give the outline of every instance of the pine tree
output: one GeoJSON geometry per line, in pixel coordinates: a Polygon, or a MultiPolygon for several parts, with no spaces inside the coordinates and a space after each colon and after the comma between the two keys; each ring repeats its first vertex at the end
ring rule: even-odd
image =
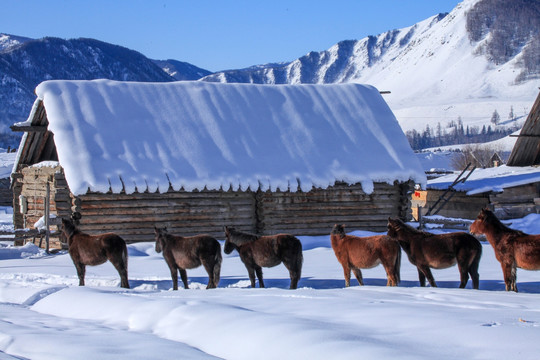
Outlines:
{"type": "Polygon", "coordinates": [[[498,110],[495,110],[492,115],[491,119],[491,123],[495,124],[493,125],[498,125],[500,121],[500,116],[497,111],[498,110]]]}

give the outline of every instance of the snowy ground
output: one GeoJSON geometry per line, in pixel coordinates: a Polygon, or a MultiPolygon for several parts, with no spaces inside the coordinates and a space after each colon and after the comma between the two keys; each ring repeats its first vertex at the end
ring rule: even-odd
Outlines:
{"type": "MultiPolygon", "coordinates": [[[[155,253],[152,242],[129,245],[129,274],[132,290],[119,289],[119,280],[111,264],[87,268],[87,287],[78,287],[75,269],[67,253],[48,255],[34,246],[11,247],[7,241],[0,244],[0,359],[167,359],[172,358],[195,359],[204,358],[247,359],[395,359],[510,359],[537,359],[540,330],[540,273],[518,270],[519,293],[505,293],[500,268],[489,244],[485,243],[480,269],[480,290],[458,289],[458,271],[456,267],[433,272],[440,288],[419,288],[416,271],[404,256],[402,260],[402,283],[396,288],[385,287],[385,274],[381,266],[363,271],[367,286],[345,288],[342,271],[331,249],[328,236],[301,237],[304,247],[304,267],[299,290],[288,290],[287,272],[283,266],[264,270],[267,289],[249,289],[246,269],[235,254],[224,257],[219,289],[205,290],[207,276],[202,269],[188,271],[191,289],[171,291],[170,275],[161,255],[155,253]]],[[[512,226],[533,233],[540,233],[540,214],[513,221],[512,226]]],[[[6,224],[10,221],[10,214],[0,215],[6,224]]]]}

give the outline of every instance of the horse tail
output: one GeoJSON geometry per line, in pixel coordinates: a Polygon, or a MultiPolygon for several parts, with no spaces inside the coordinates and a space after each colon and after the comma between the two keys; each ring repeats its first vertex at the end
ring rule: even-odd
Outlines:
{"type": "Polygon", "coordinates": [[[397,286],[401,281],[400,275],[401,259],[402,253],[401,248],[402,247],[398,246],[398,250],[396,259],[395,263],[394,272],[395,277],[397,281],[397,286]]]}
{"type": "Polygon", "coordinates": [[[476,252],[469,266],[468,272],[471,277],[473,284],[473,288],[478,290],[479,286],[479,277],[478,270],[481,257],[482,253],[482,245],[479,241],[475,239],[478,244],[476,248],[476,252]]]}
{"type": "Polygon", "coordinates": [[[221,268],[222,260],[221,248],[219,248],[215,256],[215,264],[213,270],[213,280],[215,287],[217,287],[220,281],[220,272],[221,268]]]}
{"type": "Polygon", "coordinates": [[[298,252],[299,252],[297,256],[297,261],[298,277],[300,280],[301,276],[302,269],[303,263],[303,250],[301,241],[298,239],[297,239],[299,246],[298,252]]]}
{"type": "Polygon", "coordinates": [[[127,271],[128,265],[128,253],[127,246],[125,242],[125,240],[123,244],[122,255],[122,260],[127,271]]]}

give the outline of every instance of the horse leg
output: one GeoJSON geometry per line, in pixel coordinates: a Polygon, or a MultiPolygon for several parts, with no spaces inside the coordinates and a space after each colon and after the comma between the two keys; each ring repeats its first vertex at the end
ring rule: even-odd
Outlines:
{"type": "Polygon", "coordinates": [[[467,283],[469,279],[468,269],[467,268],[467,264],[461,263],[463,262],[458,262],[458,269],[460,273],[460,283],[459,288],[465,288],[467,283]]]}
{"type": "Polygon", "coordinates": [[[262,268],[260,266],[256,265],[255,266],[255,270],[257,277],[259,281],[259,286],[260,288],[264,288],[265,287],[264,283],[263,278],[262,268]]]}
{"type": "Polygon", "coordinates": [[[419,267],[420,271],[424,274],[427,279],[429,283],[432,287],[437,287],[436,283],[429,267],[430,266],[424,265],[419,267]]]}
{"type": "Polygon", "coordinates": [[[345,287],[349,287],[350,286],[351,270],[348,264],[342,264],[344,274],[345,282],[345,287]]]}
{"type": "Polygon", "coordinates": [[[254,267],[246,265],[246,268],[248,272],[249,280],[250,278],[251,287],[254,288],[255,288],[255,271],[254,267]]]}
{"type": "Polygon", "coordinates": [[[467,270],[472,280],[473,288],[474,289],[479,289],[479,275],[478,271],[481,254],[481,252],[480,252],[475,255],[475,256],[473,260],[470,265],[469,265],[467,270]]]}
{"type": "Polygon", "coordinates": [[[301,276],[301,264],[300,262],[300,266],[297,261],[284,261],[283,263],[288,270],[289,271],[291,283],[290,284],[290,289],[296,289],[301,276]]]}
{"type": "Polygon", "coordinates": [[[506,291],[513,291],[518,292],[516,282],[516,268],[514,264],[515,263],[506,262],[501,264],[503,271],[503,275],[505,283],[506,291]]]}
{"type": "Polygon", "coordinates": [[[187,275],[187,273],[185,269],[179,268],[180,275],[183,283],[184,285],[184,289],[189,289],[187,275]]]}
{"type": "Polygon", "coordinates": [[[479,289],[479,275],[478,271],[481,254],[481,252],[478,252],[473,260],[473,261],[469,267],[468,271],[471,277],[473,285],[473,289],[479,289]]]}
{"type": "Polygon", "coordinates": [[[399,281],[396,269],[396,260],[394,259],[382,259],[384,260],[382,263],[387,275],[387,282],[386,286],[397,286],[399,281]]]}
{"type": "Polygon", "coordinates": [[[363,278],[361,271],[361,269],[356,267],[352,267],[352,271],[356,278],[360,286],[362,286],[364,285],[363,278]]]}
{"type": "Polygon", "coordinates": [[[121,281],[121,287],[124,288],[130,288],[128,280],[127,268],[127,264],[125,262],[123,258],[119,259],[114,259],[109,258],[109,260],[113,265],[116,269],[120,277],[121,281]]]}
{"type": "Polygon", "coordinates": [[[208,283],[206,289],[216,288],[218,286],[217,285],[214,280],[214,274],[215,268],[217,265],[214,261],[200,260],[203,265],[207,273],[209,278],[208,283]]]}
{"type": "Polygon", "coordinates": [[[75,265],[77,272],[77,273],[79,280],[79,286],[85,286],[85,266],[83,263],[77,262],[75,265]]]}
{"type": "Polygon", "coordinates": [[[168,263],[172,280],[173,288],[173,290],[178,290],[178,269],[176,265],[177,264],[172,264],[168,263]]]}
{"type": "Polygon", "coordinates": [[[421,287],[425,287],[426,285],[426,278],[424,274],[420,269],[418,266],[417,268],[419,279],[420,285],[421,287]]]}

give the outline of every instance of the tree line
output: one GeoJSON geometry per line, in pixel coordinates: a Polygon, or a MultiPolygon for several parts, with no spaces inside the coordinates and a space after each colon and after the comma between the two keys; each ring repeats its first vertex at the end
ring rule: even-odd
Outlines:
{"type": "Polygon", "coordinates": [[[506,136],[520,129],[516,125],[509,127],[498,127],[484,124],[481,128],[477,126],[464,126],[460,117],[457,121],[451,121],[444,130],[440,122],[438,122],[435,128],[430,127],[428,123],[423,131],[418,131],[415,129],[406,131],[407,138],[413,150],[419,150],[427,148],[459,144],[483,143],[496,140],[506,136]]]}

